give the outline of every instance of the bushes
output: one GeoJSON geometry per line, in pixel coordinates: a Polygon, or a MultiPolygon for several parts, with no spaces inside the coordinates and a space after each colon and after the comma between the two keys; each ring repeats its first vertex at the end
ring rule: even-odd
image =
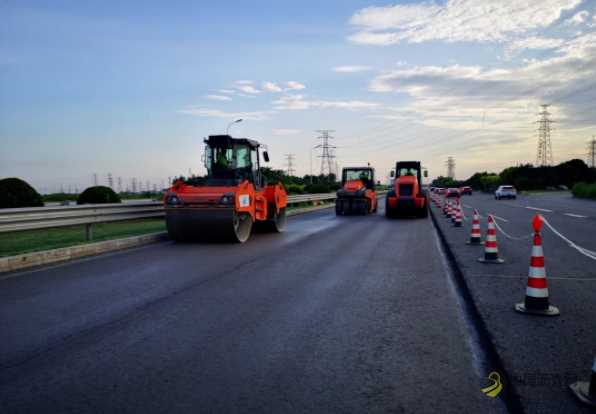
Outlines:
{"type": "Polygon", "coordinates": [[[83,191],[79,196],[77,200],[77,204],[97,204],[116,203],[120,203],[121,199],[111,188],[103,186],[93,186],[95,187],[90,187],[83,191]]]}
{"type": "Polygon", "coordinates": [[[0,208],[38,207],[44,205],[41,195],[32,187],[26,182],[17,178],[6,178],[1,180],[0,181],[0,208]]]}
{"type": "Polygon", "coordinates": [[[572,192],[575,197],[582,198],[587,198],[596,199],[596,183],[589,184],[581,182],[574,185],[572,189],[572,192]]]}

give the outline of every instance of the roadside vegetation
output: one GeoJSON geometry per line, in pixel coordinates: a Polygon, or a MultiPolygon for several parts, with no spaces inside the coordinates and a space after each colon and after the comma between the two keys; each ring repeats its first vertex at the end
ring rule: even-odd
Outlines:
{"type": "MultiPolygon", "coordinates": [[[[0,257],[10,256],[32,252],[59,248],[89,243],[85,238],[85,225],[55,228],[4,233],[0,233],[0,257]]],[[[157,218],[98,224],[93,224],[93,238],[91,242],[95,242],[165,231],[165,220],[161,218],[157,218]]]]}
{"type": "Polygon", "coordinates": [[[492,192],[500,185],[505,184],[514,185],[519,191],[552,190],[567,190],[580,183],[579,190],[573,192],[575,196],[593,198],[578,194],[591,194],[589,189],[596,185],[596,168],[591,168],[583,161],[579,159],[573,159],[554,166],[533,167],[530,163],[506,168],[499,173],[486,172],[477,172],[466,180],[459,181],[446,177],[439,177],[432,182],[431,186],[444,187],[453,187],[470,186],[478,191],[492,192]]]}
{"type": "Polygon", "coordinates": [[[582,198],[596,199],[596,183],[587,183],[581,182],[575,184],[572,189],[572,192],[575,197],[582,198]]]}

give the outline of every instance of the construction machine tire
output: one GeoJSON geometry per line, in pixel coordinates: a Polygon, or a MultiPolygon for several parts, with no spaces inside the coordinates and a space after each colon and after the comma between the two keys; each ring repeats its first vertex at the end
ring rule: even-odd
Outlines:
{"type": "Polygon", "coordinates": [[[343,214],[343,203],[342,203],[338,200],[336,200],[335,205],[335,210],[336,216],[344,215],[343,214]]]}
{"type": "Polygon", "coordinates": [[[274,213],[273,218],[258,224],[260,224],[263,229],[268,232],[280,233],[284,231],[287,221],[286,208],[281,208],[278,212],[274,213]]]}
{"type": "Polygon", "coordinates": [[[252,218],[249,213],[234,213],[233,217],[232,226],[233,234],[232,232],[231,237],[232,241],[239,243],[244,243],[250,237],[253,223],[252,218]]]}

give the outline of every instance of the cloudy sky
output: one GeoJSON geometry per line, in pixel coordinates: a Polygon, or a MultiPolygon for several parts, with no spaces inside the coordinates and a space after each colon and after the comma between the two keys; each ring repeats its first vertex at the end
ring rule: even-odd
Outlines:
{"type": "Polygon", "coordinates": [[[108,172],[128,183],[132,177],[160,185],[172,175],[204,172],[201,165],[202,137],[224,132],[229,122],[242,117],[244,121],[231,127],[233,135],[255,138],[269,145],[273,168],[284,168],[284,154],[295,153],[297,174],[310,173],[312,152],[314,173],[319,172],[316,129],[332,129],[339,167],[369,163],[384,177],[397,159],[421,159],[433,176],[444,174],[447,155],[455,157],[457,178],[465,178],[475,171],[497,171],[512,164],[535,161],[537,143],[535,122],[540,103],[548,103],[556,124],[552,139],[555,162],[585,156],[587,140],[596,132],[596,0],[462,0],[384,3],[352,0],[324,1],[235,1],[205,2],[15,1],[0,1],[0,176],[24,177],[42,191],[89,185],[95,172],[103,182],[108,172]]]}

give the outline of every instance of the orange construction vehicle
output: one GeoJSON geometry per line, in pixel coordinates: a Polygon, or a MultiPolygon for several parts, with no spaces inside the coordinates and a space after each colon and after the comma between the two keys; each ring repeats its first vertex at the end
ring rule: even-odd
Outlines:
{"type": "MultiPolygon", "coordinates": [[[[428,217],[428,200],[426,192],[422,187],[421,164],[419,161],[401,161],[396,163],[395,171],[391,171],[391,177],[394,178],[393,186],[388,193],[386,199],[385,213],[387,217],[395,217],[399,215],[415,215],[419,217],[428,217]]],[[[424,177],[428,176],[427,170],[424,170],[424,177]]]]}
{"type": "MultiPolygon", "coordinates": [[[[282,232],[286,222],[287,193],[280,183],[270,184],[266,183],[260,169],[261,144],[254,140],[243,138],[233,138],[228,135],[216,135],[204,140],[205,144],[204,161],[208,176],[191,183],[178,180],[169,188],[164,197],[167,230],[171,238],[178,241],[184,241],[192,239],[227,240],[243,243],[249,238],[254,223],[269,231],[282,232]]],[[[270,161],[267,151],[263,150],[262,155],[265,162],[270,161]]]]}
{"type": "Polygon", "coordinates": [[[377,198],[375,190],[375,178],[374,169],[370,167],[350,167],[342,169],[342,188],[337,191],[336,205],[335,206],[337,215],[356,214],[364,215],[370,213],[375,213],[377,210],[377,198]]]}

